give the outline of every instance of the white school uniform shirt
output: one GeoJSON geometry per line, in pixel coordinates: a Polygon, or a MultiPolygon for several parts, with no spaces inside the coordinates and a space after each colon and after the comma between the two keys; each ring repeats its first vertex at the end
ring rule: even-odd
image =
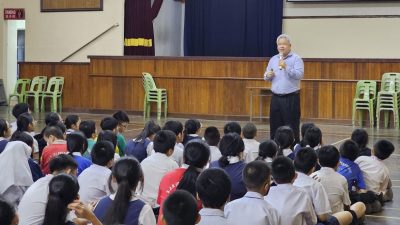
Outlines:
{"type": "Polygon", "coordinates": [[[338,173],[334,169],[327,167],[323,167],[319,170],[310,175],[312,177],[316,176],[317,178],[323,186],[325,190],[328,195],[329,203],[330,201],[331,209],[333,214],[335,213],[344,211],[344,205],[352,205],[349,196],[348,185],[347,181],[345,177],[338,173]]]}
{"type": "Polygon", "coordinates": [[[260,143],[254,139],[249,139],[243,138],[244,146],[245,146],[245,150],[244,151],[246,155],[245,158],[244,157],[246,163],[252,162],[258,156],[259,148],[260,143]]]}
{"type": "Polygon", "coordinates": [[[219,160],[222,155],[221,152],[217,146],[210,146],[210,162],[216,161],[219,160]]]}
{"type": "Polygon", "coordinates": [[[111,193],[108,187],[108,180],[111,174],[111,170],[107,167],[93,164],[86,169],[79,175],[78,180],[80,187],[79,193],[80,199],[84,204],[88,204],[93,202],[97,202],[101,198],[111,193]]]}
{"type": "Polygon", "coordinates": [[[220,210],[221,209],[206,208],[202,208],[199,212],[199,213],[201,217],[200,222],[196,225],[230,225],[232,224],[228,224],[227,220],[224,215],[224,211],[220,210]]]}
{"type": "MultiPolygon", "coordinates": [[[[141,162],[141,166],[143,171],[144,178],[144,183],[143,190],[140,195],[140,198],[150,205],[153,208],[158,206],[156,202],[158,195],[159,188],[160,182],[163,176],[167,173],[177,168],[178,168],[178,164],[166,155],[158,152],[157,152],[152,155],[148,157],[141,162]]],[[[140,193],[140,191],[137,192],[140,193]]]]}
{"type": "Polygon", "coordinates": [[[331,214],[331,207],[329,201],[328,196],[324,188],[321,183],[317,181],[305,174],[300,172],[297,172],[298,175],[296,179],[293,184],[295,186],[301,188],[307,192],[312,201],[315,211],[317,215],[330,214],[331,214]]]}
{"type": "Polygon", "coordinates": [[[278,211],[266,201],[264,200],[264,196],[258,193],[254,192],[247,192],[244,197],[240,198],[228,203],[225,207],[224,212],[229,224],[232,225],[241,225],[245,224],[258,225],[273,225],[280,224],[280,217],[278,211]]]}
{"type": "Polygon", "coordinates": [[[152,140],[147,146],[146,150],[147,154],[147,158],[148,157],[153,154],[155,153],[154,147],[154,143],[152,140]]]}
{"type": "Polygon", "coordinates": [[[358,165],[362,171],[367,190],[373,191],[374,193],[378,194],[382,193],[385,194],[387,189],[390,178],[389,174],[389,170],[382,160],[379,159],[375,156],[367,157],[369,156],[359,156],[355,161],[358,165]]]}
{"type": "Polygon", "coordinates": [[[177,166],[182,166],[183,164],[183,156],[184,148],[183,144],[179,143],[176,143],[174,147],[174,151],[172,155],[170,157],[179,165],[177,166]]]}
{"type": "Polygon", "coordinates": [[[282,225],[313,225],[317,224],[317,218],[310,198],[307,193],[303,190],[290,184],[279,184],[276,186],[271,187],[269,192],[265,199],[269,204],[277,210],[280,216],[281,222],[282,225]]]}
{"type": "Polygon", "coordinates": [[[33,139],[33,150],[32,148],[33,153],[37,153],[39,152],[39,148],[37,140],[34,138],[35,134],[34,132],[29,132],[25,131],[24,133],[29,134],[33,139]]]}
{"type": "Polygon", "coordinates": [[[54,175],[49,174],[39,179],[33,184],[29,187],[22,198],[18,208],[19,220],[19,224],[30,225],[35,225],[42,224],[44,219],[45,211],[48,199],[49,188],[49,184],[54,175]]]}

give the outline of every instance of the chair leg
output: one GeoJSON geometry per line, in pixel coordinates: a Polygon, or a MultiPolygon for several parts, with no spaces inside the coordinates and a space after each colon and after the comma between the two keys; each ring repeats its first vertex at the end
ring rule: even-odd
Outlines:
{"type": "Polygon", "coordinates": [[[353,107],[352,114],[352,126],[354,127],[355,126],[355,122],[356,116],[357,111],[355,107],[353,107]]]}
{"type": "Polygon", "coordinates": [[[52,112],[57,112],[57,97],[53,97],[51,98],[52,104],[52,112]]]}
{"type": "Polygon", "coordinates": [[[39,112],[39,97],[40,96],[36,95],[34,97],[34,110],[35,112],[39,112]]]}
{"type": "Polygon", "coordinates": [[[362,127],[363,125],[363,111],[362,110],[358,110],[359,118],[359,126],[362,127]]]}
{"type": "Polygon", "coordinates": [[[384,113],[384,124],[385,128],[388,128],[389,120],[389,111],[385,110],[384,113]]]}
{"type": "Polygon", "coordinates": [[[147,102],[147,106],[145,107],[147,107],[146,111],[147,115],[147,118],[150,118],[151,110],[151,106],[150,102],[147,102]]]}
{"type": "Polygon", "coordinates": [[[374,126],[374,115],[373,117],[374,113],[372,112],[374,112],[373,108],[370,108],[369,111],[370,127],[373,128],[374,126]]]}
{"type": "Polygon", "coordinates": [[[158,99],[157,104],[157,121],[160,121],[161,117],[161,109],[162,111],[161,107],[161,103],[162,105],[161,99],[158,99]]]}
{"type": "Polygon", "coordinates": [[[60,95],[59,100],[59,112],[62,113],[62,98],[60,95]]]}
{"type": "Polygon", "coordinates": [[[43,96],[41,100],[41,108],[40,106],[41,112],[45,112],[45,97],[43,96]]]}
{"type": "Polygon", "coordinates": [[[167,118],[167,114],[168,106],[167,99],[164,103],[164,114],[165,120],[167,118]]]}

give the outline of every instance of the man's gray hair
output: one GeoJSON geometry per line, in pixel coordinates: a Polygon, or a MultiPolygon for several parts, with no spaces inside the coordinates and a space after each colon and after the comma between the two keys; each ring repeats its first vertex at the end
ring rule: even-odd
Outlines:
{"type": "Polygon", "coordinates": [[[285,34],[282,34],[278,36],[276,40],[277,43],[279,40],[279,39],[283,39],[282,38],[287,40],[289,43],[290,44],[291,44],[291,40],[289,35],[285,34]]]}

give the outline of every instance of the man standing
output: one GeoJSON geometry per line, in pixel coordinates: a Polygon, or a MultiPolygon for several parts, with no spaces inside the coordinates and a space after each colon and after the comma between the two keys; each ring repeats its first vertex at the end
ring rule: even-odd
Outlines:
{"type": "Polygon", "coordinates": [[[291,44],[290,37],[284,33],[277,37],[277,49],[279,53],[271,58],[264,74],[264,80],[272,81],[271,89],[273,93],[270,106],[270,138],[274,140],[275,132],[280,126],[288,125],[293,129],[295,136],[295,141],[299,143],[299,129],[301,112],[300,111],[300,81],[304,75],[304,64],[302,59],[296,54],[291,51],[291,44]]]}

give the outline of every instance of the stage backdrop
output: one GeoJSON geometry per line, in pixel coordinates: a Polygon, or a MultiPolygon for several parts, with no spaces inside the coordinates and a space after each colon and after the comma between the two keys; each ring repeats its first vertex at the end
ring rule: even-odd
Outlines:
{"type": "Polygon", "coordinates": [[[185,13],[185,56],[233,56],[256,57],[264,57],[276,54],[276,38],[282,31],[283,0],[186,0],[185,13]]]}

